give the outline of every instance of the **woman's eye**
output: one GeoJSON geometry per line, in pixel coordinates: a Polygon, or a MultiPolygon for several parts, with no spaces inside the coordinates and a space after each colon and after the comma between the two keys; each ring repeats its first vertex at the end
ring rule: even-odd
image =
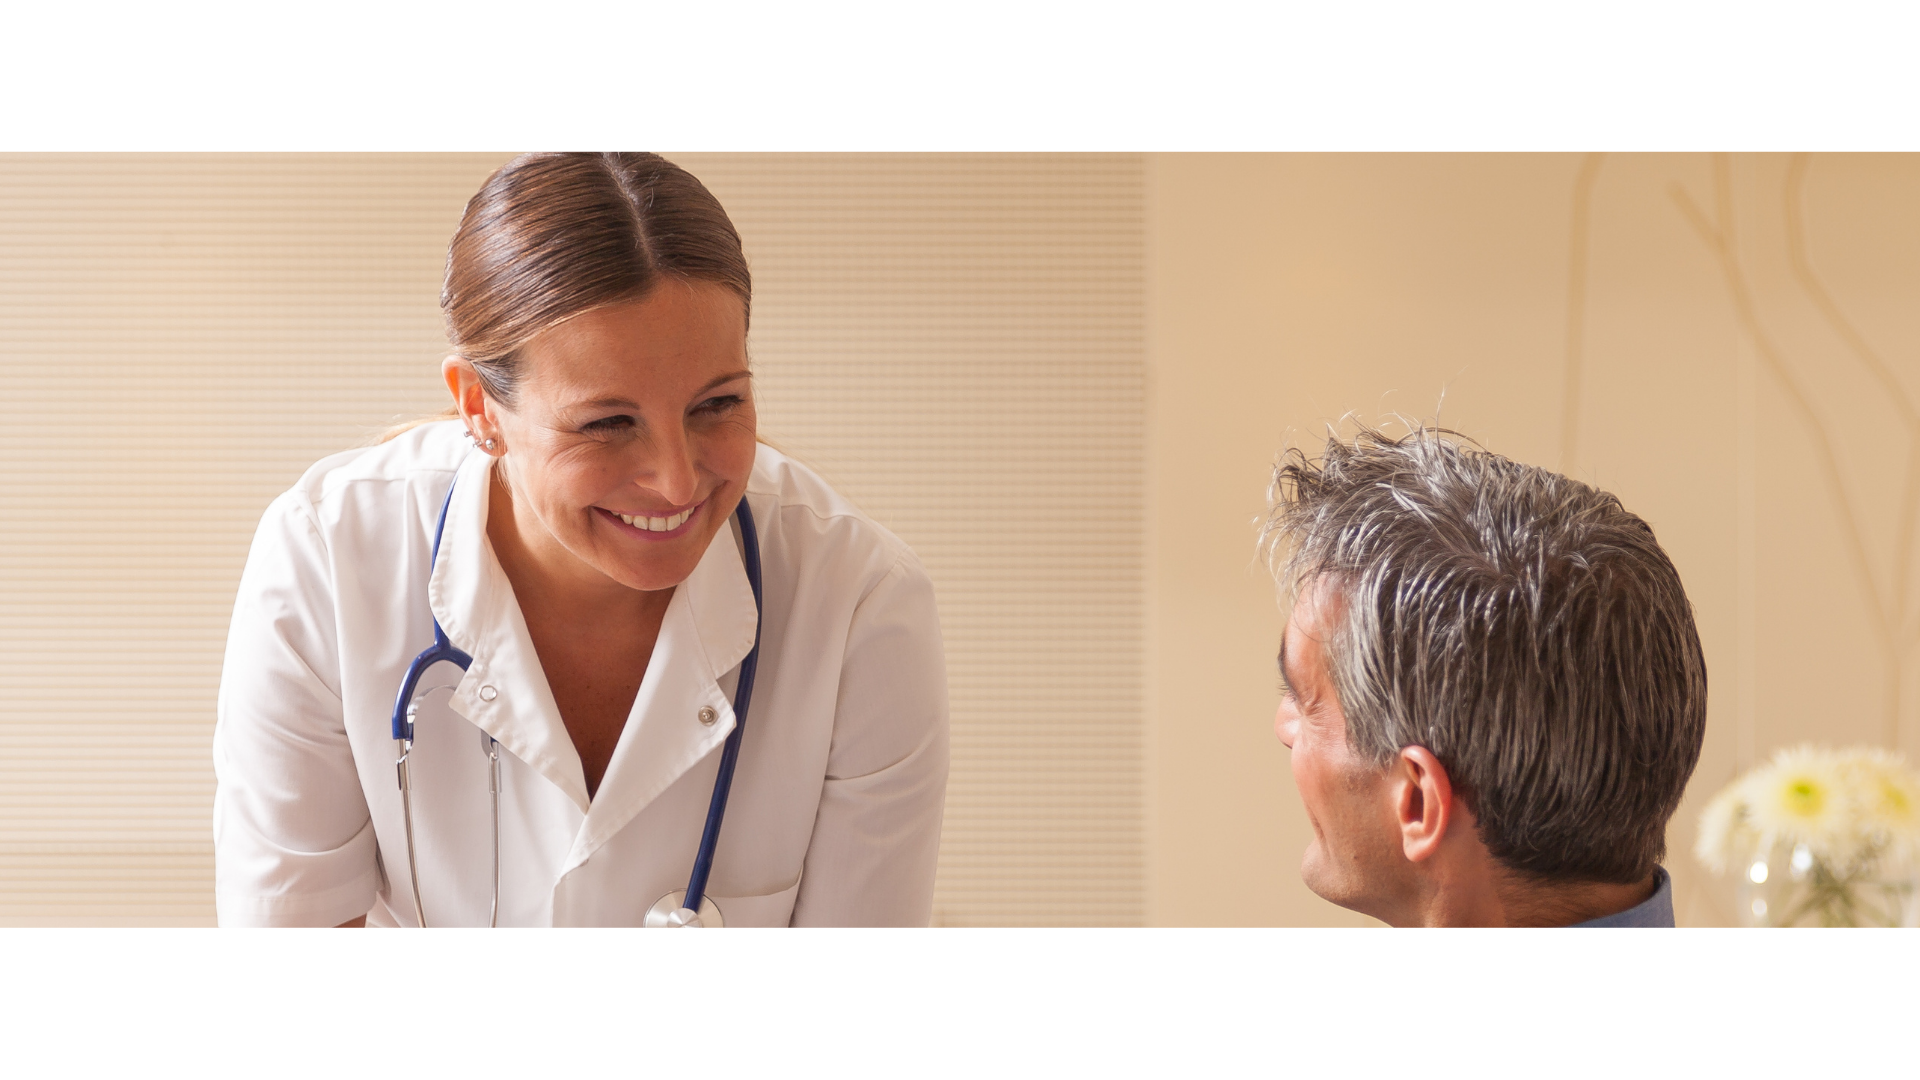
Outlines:
{"type": "Polygon", "coordinates": [[[724,414],[741,404],[743,399],[737,395],[724,395],[705,400],[696,408],[696,412],[712,414],[724,414]]]}
{"type": "Polygon", "coordinates": [[[617,415],[596,420],[585,425],[581,430],[591,434],[612,434],[630,429],[635,425],[632,417],[624,415],[617,415]]]}

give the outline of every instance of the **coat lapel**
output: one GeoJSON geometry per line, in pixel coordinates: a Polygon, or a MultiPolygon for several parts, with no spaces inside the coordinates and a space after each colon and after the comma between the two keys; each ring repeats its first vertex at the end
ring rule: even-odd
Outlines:
{"type": "Polygon", "coordinates": [[[494,458],[475,451],[458,470],[437,560],[429,584],[429,602],[452,642],[473,657],[473,663],[453,693],[450,706],[565,793],[585,816],[590,807],[582,763],[561,718],[511,586],[485,535],[494,458]]]}
{"type": "Polygon", "coordinates": [[[449,705],[566,794],[585,818],[561,873],[580,865],[698,761],[719,748],[736,724],[722,681],[752,649],[759,618],[732,523],[720,530],[691,575],[676,589],[635,701],[595,798],[589,799],[579,756],[568,734],[510,584],[485,535],[493,458],[474,452],[459,468],[438,556],[429,583],[430,607],[453,643],[474,658],[454,692],[449,705]],[[702,709],[713,709],[713,723],[701,723],[702,709]]]}
{"type": "Polygon", "coordinates": [[[675,591],[633,707],[565,869],[571,869],[586,860],[689,769],[719,748],[735,725],[734,712],[720,681],[746,657],[754,642],[758,615],[731,522],[720,530],[692,574],[675,591]],[[702,711],[711,709],[712,723],[701,722],[702,711]]]}

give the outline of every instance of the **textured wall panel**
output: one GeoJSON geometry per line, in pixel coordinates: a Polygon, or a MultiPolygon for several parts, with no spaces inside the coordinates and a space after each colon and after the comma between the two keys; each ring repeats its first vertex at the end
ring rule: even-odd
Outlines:
{"type": "MultiPolygon", "coordinates": [[[[0,922],[191,923],[211,920],[208,742],[227,617],[251,530],[265,504],[319,456],[360,442],[394,418],[437,409],[443,341],[435,301],[444,248],[461,206],[499,156],[0,156],[0,410],[0,642],[0,922]]],[[[954,765],[935,919],[944,923],[1129,923],[1141,920],[1142,411],[1143,179],[1137,158],[700,156],[682,158],[727,203],[746,239],[758,281],[754,344],[767,435],[814,465],[921,551],[941,593],[955,708],[954,765]]]]}
{"type": "Polygon", "coordinates": [[[1142,834],[1144,219],[1144,165],[1137,157],[917,156],[686,156],[679,159],[710,185],[741,227],[757,279],[753,340],[767,437],[814,466],[920,552],[937,586],[946,637],[954,719],[953,762],[934,920],[948,924],[1135,924],[1144,918],[1142,834]]]}
{"type": "Polygon", "coordinates": [[[446,240],[465,200],[497,158],[118,156],[0,156],[0,358],[7,416],[0,428],[0,638],[0,919],[8,922],[197,923],[212,921],[209,742],[226,626],[250,535],[265,504],[319,456],[358,443],[390,419],[439,407],[436,367],[444,348],[435,299],[446,240]]]}

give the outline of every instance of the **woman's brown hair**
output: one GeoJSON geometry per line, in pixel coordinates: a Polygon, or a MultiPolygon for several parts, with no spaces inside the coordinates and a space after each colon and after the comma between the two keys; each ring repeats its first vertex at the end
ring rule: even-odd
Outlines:
{"type": "MultiPolygon", "coordinates": [[[[538,333],[592,308],[643,298],[663,278],[719,284],[735,293],[750,316],[751,276],[737,232],[717,199],[692,174],[652,153],[535,153],[520,155],[494,172],[468,203],[449,247],[441,303],[450,344],[472,364],[489,396],[511,408],[521,376],[520,349],[538,333]]],[[[388,439],[414,425],[407,424],[385,434],[388,439]]]]}

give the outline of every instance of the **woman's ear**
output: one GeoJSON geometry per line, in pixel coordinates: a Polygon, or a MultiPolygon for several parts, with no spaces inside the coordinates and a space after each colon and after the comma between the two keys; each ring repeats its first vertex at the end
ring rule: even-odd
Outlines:
{"type": "Polygon", "coordinates": [[[455,407],[468,428],[469,433],[482,440],[488,436],[491,422],[486,416],[487,398],[482,384],[470,361],[458,355],[449,355],[442,362],[443,378],[453,398],[455,407]]]}
{"type": "Polygon", "coordinates": [[[1451,782],[1444,765],[1425,747],[1413,745],[1400,750],[1391,769],[1391,782],[1397,825],[1401,834],[1404,854],[1409,861],[1418,863],[1429,858],[1437,852],[1456,813],[1464,810],[1456,807],[1451,782]]]}

